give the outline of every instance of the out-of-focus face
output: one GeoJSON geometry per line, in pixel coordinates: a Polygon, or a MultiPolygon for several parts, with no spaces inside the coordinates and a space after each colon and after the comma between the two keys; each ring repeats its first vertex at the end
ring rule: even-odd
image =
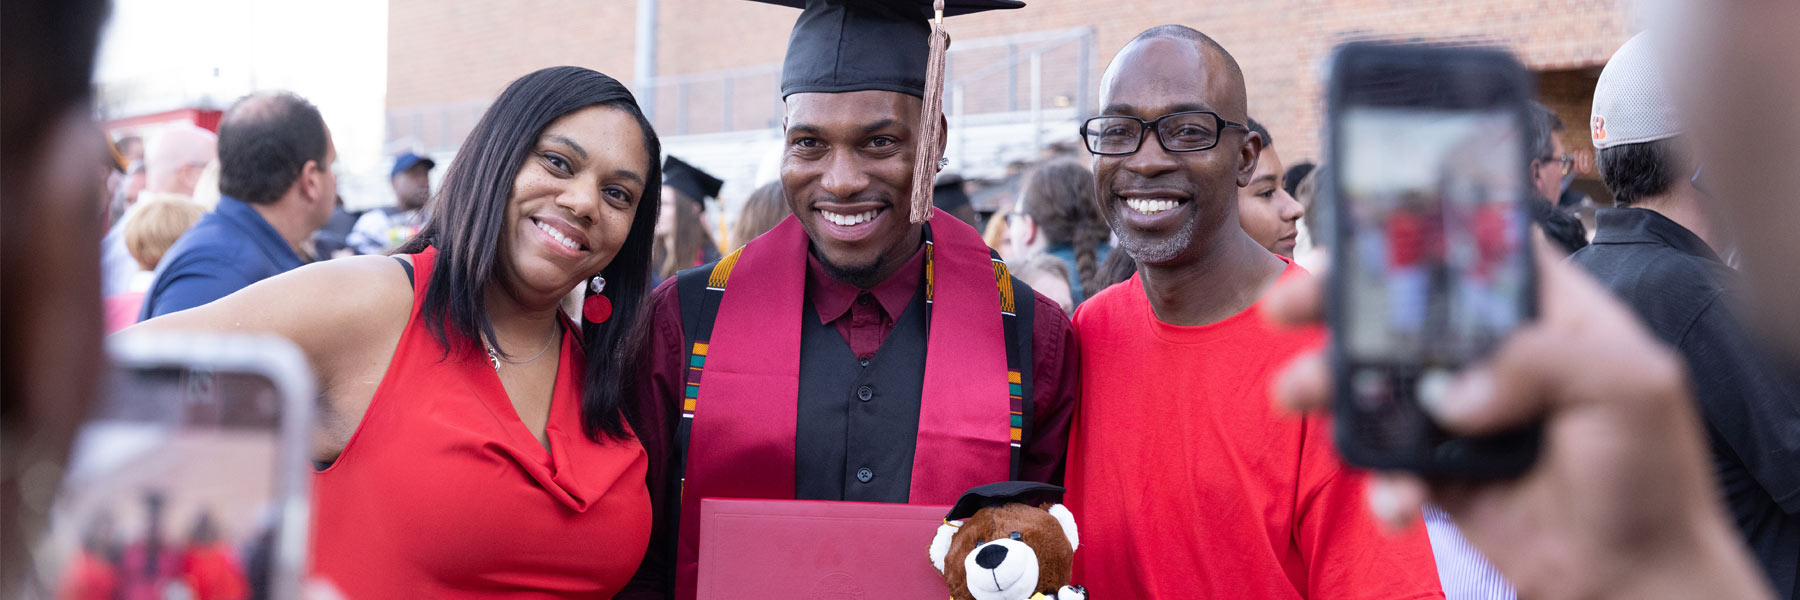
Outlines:
{"type": "Polygon", "coordinates": [[[1552,155],[1537,162],[1533,172],[1533,184],[1537,195],[1554,203],[1558,200],[1561,194],[1561,186],[1563,174],[1562,167],[1562,158],[1567,154],[1567,150],[1560,137],[1553,133],[1551,137],[1552,145],[1552,155]]]}
{"type": "Polygon", "coordinates": [[[429,173],[430,167],[424,163],[418,163],[410,167],[393,178],[392,183],[399,206],[407,210],[413,210],[423,207],[429,198],[430,189],[429,180],[429,173]]]}
{"type": "Polygon", "coordinates": [[[1025,199],[1022,195],[1009,212],[1005,213],[1010,256],[1023,258],[1028,256],[1038,235],[1036,224],[1025,211],[1025,199]]]}
{"type": "Polygon", "coordinates": [[[874,90],[839,93],[800,93],[786,99],[785,144],[780,175],[788,205],[810,238],[814,253],[838,279],[867,287],[879,281],[873,277],[890,272],[909,259],[916,246],[920,227],[910,224],[912,174],[921,102],[919,98],[896,92],[874,90]]]}
{"type": "Polygon", "coordinates": [[[641,198],[646,191],[650,163],[643,133],[636,119],[623,110],[604,106],[591,106],[564,116],[549,124],[528,151],[515,179],[505,215],[505,227],[501,242],[501,282],[515,297],[555,300],[603,269],[614,258],[628,236],[641,198]]]}
{"type": "MultiPolygon", "coordinates": [[[[1238,127],[1222,127],[1217,133],[1218,143],[1208,151],[1168,152],[1150,131],[1136,152],[1123,155],[1095,155],[1094,162],[1100,211],[1120,245],[1142,265],[1165,265],[1188,262],[1203,257],[1205,244],[1199,241],[1236,224],[1237,188],[1248,183],[1255,167],[1261,139],[1238,127]]],[[[1103,77],[1101,91],[1102,114],[1130,116],[1149,121],[1176,112],[1211,111],[1228,121],[1242,123],[1247,120],[1242,95],[1231,90],[1241,84],[1232,76],[1223,56],[1213,51],[1203,51],[1196,42],[1181,39],[1153,38],[1131,43],[1119,53],[1103,77]]]]}
{"type": "Polygon", "coordinates": [[[337,156],[334,140],[327,129],[327,150],[324,164],[319,164],[315,187],[317,191],[312,204],[315,228],[322,227],[328,222],[336,205],[337,193],[337,177],[334,169],[337,156]]]}
{"type": "Polygon", "coordinates": [[[678,189],[670,186],[665,185],[661,189],[659,212],[654,232],[658,237],[674,235],[679,223],[677,211],[683,209],[697,212],[694,202],[678,189]]]}
{"type": "Polygon", "coordinates": [[[1238,213],[1240,225],[1259,244],[1276,254],[1292,258],[1298,234],[1298,222],[1305,212],[1301,204],[1286,192],[1283,166],[1275,148],[1267,147],[1261,151],[1250,185],[1238,190],[1238,213]]]}

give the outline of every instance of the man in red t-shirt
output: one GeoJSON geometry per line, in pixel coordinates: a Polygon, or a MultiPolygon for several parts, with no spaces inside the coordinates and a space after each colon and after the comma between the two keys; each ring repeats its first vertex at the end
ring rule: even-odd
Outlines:
{"type": "Polygon", "coordinates": [[[1095,296],[1077,311],[1083,401],[1070,443],[1067,500],[1082,528],[1074,580],[1102,598],[1442,598],[1431,550],[1423,527],[1386,532],[1363,506],[1363,475],[1344,466],[1334,452],[1327,420],[1275,412],[1268,398],[1269,379],[1295,354],[1323,343],[1322,330],[1272,330],[1257,317],[1256,303],[1280,278],[1304,276],[1304,271],[1259,245],[1238,227],[1236,188],[1250,182],[1263,141],[1244,127],[1246,104],[1242,73],[1228,53],[1209,37],[1182,26],[1161,26],[1140,34],[1117,55],[1102,80],[1102,115],[1084,124],[1083,135],[1094,157],[1100,206],[1120,245],[1141,265],[1138,275],[1095,296]]]}

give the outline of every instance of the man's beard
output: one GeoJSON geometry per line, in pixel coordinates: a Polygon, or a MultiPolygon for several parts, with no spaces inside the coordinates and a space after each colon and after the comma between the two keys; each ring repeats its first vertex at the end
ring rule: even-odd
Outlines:
{"type": "Polygon", "coordinates": [[[1111,223],[1119,248],[1125,251],[1134,259],[1142,264],[1155,265],[1172,261],[1194,243],[1200,218],[1197,213],[1193,218],[1183,221],[1171,235],[1158,239],[1147,239],[1124,225],[1111,223]]]}
{"type": "Polygon", "coordinates": [[[888,257],[885,252],[867,265],[853,266],[846,266],[835,264],[820,252],[814,251],[813,254],[829,276],[840,281],[847,283],[864,290],[870,289],[881,282],[876,279],[886,265],[888,257]]]}

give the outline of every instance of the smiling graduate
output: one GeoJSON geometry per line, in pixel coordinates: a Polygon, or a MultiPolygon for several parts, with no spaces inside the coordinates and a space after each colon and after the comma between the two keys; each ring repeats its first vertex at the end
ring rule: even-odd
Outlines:
{"type": "MultiPolygon", "coordinates": [[[[644,424],[638,431],[652,459],[650,484],[657,510],[656,540],[639,574],[644,589],[676,589],[676,598],[693,598],[699,535],[698,505],[702,497],[950,504],[969,487],[1002,480],[1061,481],[1074,400],[1076,348],[1070,324],[1057,305],[1013,278],[972,227],[930,207],[931,185],[943,147],[941,104],[926,101],[942,90],[941,69],[928,67],[943,51],[929,39],[942,24],[929,0],[767,0],[802,10],[792,33],[781,80],[785,109],[781,182],[791,215],[769,232],[723,260],[683,272],[654,291],[649,364],[637,395],[644,424]]],[[[957,0],[943,3],[944,16],[1024,6],[1012,0],[957,0]]]]}

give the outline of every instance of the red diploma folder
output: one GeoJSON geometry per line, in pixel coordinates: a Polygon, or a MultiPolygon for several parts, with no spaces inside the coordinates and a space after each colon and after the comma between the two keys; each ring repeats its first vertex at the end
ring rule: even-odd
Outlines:
{"type": "Polygon", "coordinates": [[[947,587],[929,559],[928,548],[949,506],[822,501],[702,499],[697,588],[699,598],[882,598],[935,600],[949,597],[947,587]]]}

